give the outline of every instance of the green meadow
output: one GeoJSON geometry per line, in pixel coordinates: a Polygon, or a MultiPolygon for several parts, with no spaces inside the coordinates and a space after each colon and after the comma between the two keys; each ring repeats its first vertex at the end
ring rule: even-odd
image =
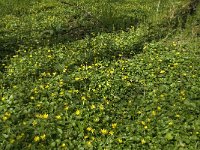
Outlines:
{"type": "Polygon", "coordinates": [[[200,0],[66,0],[0,0],[0,149],[7,150],[112,150],[200,150],[200,145],[200,24],[200,0]]]}

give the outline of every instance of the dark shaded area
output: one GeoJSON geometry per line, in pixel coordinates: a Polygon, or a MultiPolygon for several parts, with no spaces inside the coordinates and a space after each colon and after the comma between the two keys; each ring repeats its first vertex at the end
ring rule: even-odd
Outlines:
{"type": "Polygon", "coordinates": [[[172,20],[172,25],[174,29],[180,26],[183,29],[187,28],[186,27],[187,20],[189,16],[197,14],[196,13],[197,6],[200,4],[200,1],[198,0],[191,0],[191,2],[187,5],[177,11],[174,15],[173,22],[172,20]]]}
{"type": "Polygon", "coordinates": [[[124,14],[120,16],[112,16],[111,18],[107,18],[105,19],[101,18],[99,19],[92,15],[88,12],[86,13],[81,11],[77,12],[77,14],[71,17],[70,21],[64,25],[42,32],[41,37],[42,41],[47,41],[48,39],[50,45],[58,44],[59,43],[74,42],[74,41],[83,39],[86,37],[94,37],[100,33],[110,33],[114,32],[116,33],[122,31],[128,31],[130,27],[134,27],[136,30],[143,21],[147,18],[147,14],[144,12],[138,10],[134,10],[133,12],[134,16],[129,16],[125,14],[124,14]]]}

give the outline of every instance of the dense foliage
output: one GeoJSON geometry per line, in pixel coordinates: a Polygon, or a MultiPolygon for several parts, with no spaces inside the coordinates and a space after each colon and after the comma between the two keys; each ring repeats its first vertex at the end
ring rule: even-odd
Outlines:
{"type": "Polygon", "coordinates": [[[188,149],[195,150],[200,149],[200,109],[200,67],[199,63],[200,53],[200,23],[200,8],[196,0],[168,0],[164,1],[156,0],[147,1],[141,0],[126,0],[122,1],[104,0],[100,2],[93,0],[62,1],[48,0],[20,1],[0,0],[1,13],[0,24],[0,113],[0,149],[70,149],[156,149],[188,149]],[[13,9],[9,11],[11,5],[13,9]]]}

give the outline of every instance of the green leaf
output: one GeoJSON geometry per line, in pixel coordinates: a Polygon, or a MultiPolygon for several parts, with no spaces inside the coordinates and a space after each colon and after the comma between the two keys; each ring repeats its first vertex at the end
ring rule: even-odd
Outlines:
{"type": "Polygon", "coordinates": [[[51,147],[55,147],[56,143],[54,142],[52,142],[51,145],[51,147]]]}
{"type": "Polygon", "coordinates": [[[8,138],[9,136],[6,134],[2,134],[4,138],[8,138]]]}
{"type": "Polygon", "coordinates": [[[172,133],[167,133],[165,136],[166,139],[168,140],[172,140],[173,138],[173,137],[172,133]]]}
{"type": "Polygon", "coordinates": [[[64,133],[63,132],[62,129],[58,128],[57,129],[60,134],[64,133]]]}

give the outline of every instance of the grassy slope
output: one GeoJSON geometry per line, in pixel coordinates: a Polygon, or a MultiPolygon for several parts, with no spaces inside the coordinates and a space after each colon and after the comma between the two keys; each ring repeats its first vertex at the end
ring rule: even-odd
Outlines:
{"type": "MultiPolygon", "coordinates": [[[[0,102],[1,118],[1,132],[3,136],[0,138],[1,148],[14,149],[28,148],[45,149],[52,147],[67,149],[94,149],[168,149],[199,149],[199,131],[200,121],[198,117],[199,113],[199,92],[200,87],[199,83],[200,69],[198,64],[200,47],[198,33],[198,23],[200,11],[198,7],[196,16],[188,18],[188,26],[183,30],[179,30],[171,37],[165,38],[158,41],[147,43],[151,37],[147,35],[159,31],[151,31],[147,28],[142,26],[135,30],[130,28],[129,32],[109,33],[100,34],[92,38],[88,38],[72,43],[41,47],[36,49],[30,47],[26,48],[28,44],[19,50],[17,55],[12,58],[10,63],[6,68],[5,72],[0,74],[1,78],[0,102]],[[141,54],[135,55],[139,49],[141,54]]],[[[24,34],[29,29],[24,27],[24,34]]],[[[163,11],[160,17],[167,13],[163,11]]],[[[138,1],[137,5],[141,5],[141,1],[138,1]]],[[[167,33],[173,32],[169,28],[167,33]]],[[[45,16],[44,11],[40,14],[45,16]]]]}

